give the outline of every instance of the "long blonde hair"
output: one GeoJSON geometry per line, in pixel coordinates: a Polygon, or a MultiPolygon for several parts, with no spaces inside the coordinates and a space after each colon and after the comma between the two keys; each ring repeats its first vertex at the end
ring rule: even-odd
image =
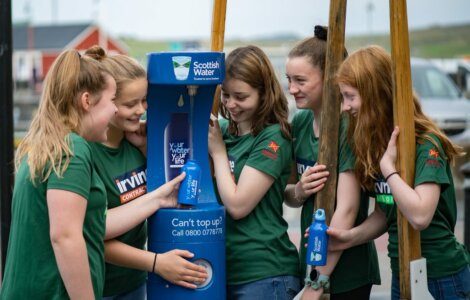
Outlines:
{"type": "Polygon", "coordinates": [[[15,162],[16,170],[25,156],[30,169],[30,176],[33,183],[37,180],[46,181],[52,172],[56,173],[60,178],[66,170],[73,152],[69,143],[69,133],[74,132],[79,133],[81,118],[83,114],[83,110],[79,102],[80,94],[86,91],[90,93],[94,101],[99,101],[102,91],[106,88],[105,72],[97,62],[90,58],[83,57],[75,50],[66,50],[60,54],[49,71],[44,82],[44,87],[38,110],[32,121],[28,132],[18,147],[15,162]]]}
{"type": "MultiPolygon", "coordinates": [[[[349,56],[341,65],[336,76],[337,82],[348,85],[358,90],[361,100],[361,105],[356,118],[351,116],[348,131],[348,139],[356,157],[355,172],[359,181],[364,188],[371,189],[380,172],[379,162],[387,147],[393,128],[393,98],[392,65],[391,56],[382,48],[378,46],[370,46],[358,50],[349,56]]],[[[429,117],[424,114],[418,99],[415,94],[413,94],[415,135],[419,144],[427,140],[431,142],[437,147],[436,143],[431,136],[433,135],[440,140],[445,158],[451,163],[456,156],[462,155],[462,148],[453,144],[429,117]]]]}
{"type": "MultiPolygon", "coordinates": [[[[290,126],[288,122],[288,110],[287,99],[284,94],[271,63],[266,55],[260,48],[251,45],[244,47],[240,47],[232,51],[228,56],[226,60],[226,80],[233,79],[237,79],[246,83],[258,91],[260,99],[260,104],[255,113],[256,118],[254,120],[251,127],[251,133],[255,136],[261,132],[267,125],[279,124],[282,133],[285,137],[290,139],[290,126]]],[[[224,105],[221,105],[221,113],[223,117],[229,120],[229,131],[232,135],[238,133],[237,125],[231,120],[230,115],[224,105]]]]}

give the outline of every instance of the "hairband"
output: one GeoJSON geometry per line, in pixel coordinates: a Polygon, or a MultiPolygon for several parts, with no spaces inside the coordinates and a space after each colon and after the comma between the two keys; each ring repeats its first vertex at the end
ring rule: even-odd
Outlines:
{"type": "Polygon", "coordinates": [[[326,41],[327,39],[327,29],[325,27],[318,25],[317,24],[314,28],[314,36],[318,38],[319,39],[326,41]]]}

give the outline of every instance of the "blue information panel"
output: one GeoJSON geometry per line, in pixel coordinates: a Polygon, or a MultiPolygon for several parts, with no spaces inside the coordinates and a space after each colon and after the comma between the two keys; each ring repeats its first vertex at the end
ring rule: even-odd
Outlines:
{"type": "Polygon", "coordinates": [[[193,198],[188,203],[192,204],[180,209],[162,209],[149,218],[148,227],[149,234],[148,247],[150,251],[160,253],[175,249],[189,250],[196,255],[190,260],[206,268],[209,278],[194,291],[171,284],[155,274],[150,274],[147,286],[147,299],[225,299],[225,209],[217,203],[210,171],[208,149],[208,125],[216,86],[222,83],[225,74],[224,53],[216,52],[165,52],[149,54],[148,71],[149,87],[147,97],[148,106],[147,115],[147,184],[148,190],[153,190],[180,174],[182,168],[189,160],[196,161],[200,171],[200,183],[190,185],[198,188],[196,204],[193,198]]]}

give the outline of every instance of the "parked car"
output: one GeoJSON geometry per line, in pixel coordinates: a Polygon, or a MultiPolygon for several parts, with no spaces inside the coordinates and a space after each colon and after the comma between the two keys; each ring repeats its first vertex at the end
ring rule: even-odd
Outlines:
{"type": "Polygon", "coordinates": [[[464,97],[462,93],[448,75],[428,60],[413,58],[411,61],[412,78],[413,86],[419,97],[422,105],[423,111],[434,120],[453,142],[463,147],[467,155],[457,158],[453,167],[454,181],[458,197],[463,197],[462,187],[464,178],[460,170],[461,166],[470,160],[470,100],[464,97]]]}
{"type": "Polygon", "coordinates": [[[453,139],[463,136],[470,137],[470,100],[463,97],[461,92],[450,78],[440,69],[427,60],[414,58],[411,61],[412,78],[413,86],[419,97],[424,111],[427,115],[431,117],[446,134],[453,139]]]}

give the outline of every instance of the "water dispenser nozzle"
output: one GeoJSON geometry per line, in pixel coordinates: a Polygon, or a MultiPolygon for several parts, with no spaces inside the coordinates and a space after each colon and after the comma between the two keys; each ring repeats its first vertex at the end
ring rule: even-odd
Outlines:
{"type": "Polygon", "coordinates": [[[189,96],[193,96],[192,97],[196,95],[197,93],[198,86],[196,85],[187,85],[188,92],[189,96]]]}

